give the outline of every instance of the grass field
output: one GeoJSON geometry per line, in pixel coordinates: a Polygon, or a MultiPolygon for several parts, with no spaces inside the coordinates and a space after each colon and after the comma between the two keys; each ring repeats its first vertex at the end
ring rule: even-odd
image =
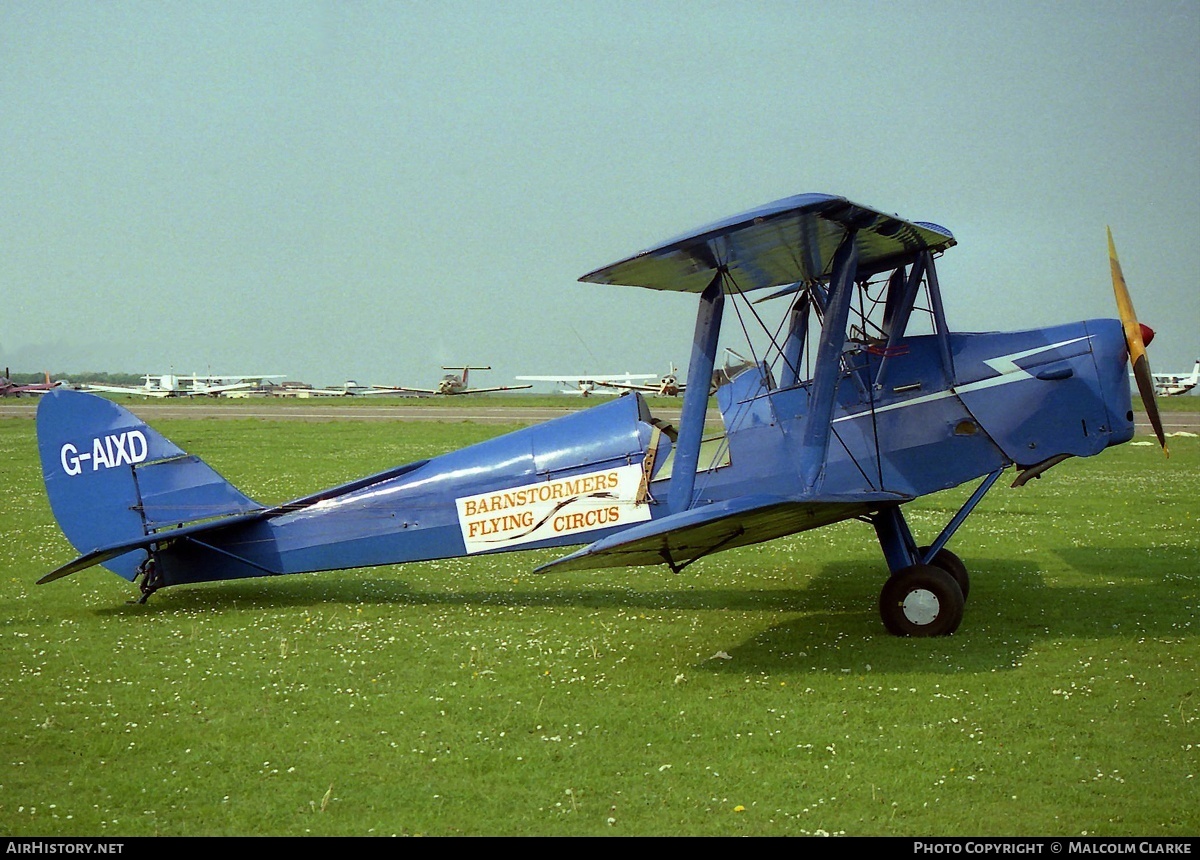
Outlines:
{"type": "MultiPolygon", "coordinates": [[[[57,530],[42,490],[32,420],[0,420],[3,538],[0,548],[0,832],[9,835],[1196,835],[1200,830],[1200,439],[1173,437],[1169,461],[1153,446],[1127,445],[1090,460],[1067,462],[1022,489],[995,488],[951,544],[973,571],[971,596],[960,632],[943,639],[901,640],[885,634],[875,606],[885,570],[870,527],[855,522],[712,557],[676,575],[657,568],[532,577],[528,571],[552,555],[535,553],[167,589],[138,606],[135,587],[99,568],[41,587],[34,580],[75,555],[57,530]]],[[[288,422],[239,418],[161,420],[155,426],[262,502],[278,501],[509,430],[463,422],[288,422]]],[[[921,500],[908,510],[919,537],[935,535],[970,487],[921,500]]]]}

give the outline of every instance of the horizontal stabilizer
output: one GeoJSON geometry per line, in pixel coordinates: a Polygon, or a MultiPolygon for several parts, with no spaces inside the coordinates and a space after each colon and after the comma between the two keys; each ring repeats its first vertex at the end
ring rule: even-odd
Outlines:
{"type": "Polygon", "coordinates": [[[103,547],[99,547],[44,575],[36,583],[40,585],[57,580],[86,569],[120,557],[135,550],[146,549],[155,544],[161,544],[230,526],[264,518],[268,513],[264,511],[254,511],[241,516],[229,517],[219,520],[163,531],[103,547]]]}
{"type": "Polygon", "coordinates": [[[755,495],[694,508],[634,526],[538,568],[535,572],[591,569],[624,566],[666,564],[676,571],[713,552],[765,541],[869,513],[884,505],[907,501],[910,497],[879,492],[801,497],[755,495]]]}
{"type": "Polygon", "coordinates": [[[71,562],[56,569],[38,579],[35,584],[42,585],[60,579],[75,573],[116,558],[134,549],[140,548],[136,542],[132,546],[124,545],[108,548],[99,549],[78,557],[71,562]]]}

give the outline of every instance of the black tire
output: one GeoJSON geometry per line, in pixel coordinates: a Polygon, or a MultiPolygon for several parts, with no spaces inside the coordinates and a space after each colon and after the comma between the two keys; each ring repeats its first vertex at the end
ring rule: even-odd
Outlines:
{"type": "MultiPolygon", "coordinates": [[[[964,601],[968,598],[970,589],[969,575],[966,566],[958,556],[949,550],[942,547],[929,563],[949,572],[955,579],[959,586],[963,596],[964,601]]],[[[929,547],[920,547],[917,554],[922,557],[928,552],[929,547]]]]}
{"type": "Polygon", "coordinates": [[[896,572],[885,584],[880,595],[880,615],[886,629],[896,636],[923,637],[950,635],[956,631],[963,617],[964,603],[962,592],[952,574],[941,567],[917,564],[896,572]]]}

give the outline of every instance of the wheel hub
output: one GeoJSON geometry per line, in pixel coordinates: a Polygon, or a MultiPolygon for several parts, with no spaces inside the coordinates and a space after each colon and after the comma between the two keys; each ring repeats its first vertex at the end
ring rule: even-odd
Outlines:
{"type": "Polygon", "coordinates": [[[940,602],[934,593],[926,589],[915,589],[907,594],[902,604],[902,611],[907,620],[913,624],[923,626],[932,623],[937,617],[940,610],[940,602]]]}

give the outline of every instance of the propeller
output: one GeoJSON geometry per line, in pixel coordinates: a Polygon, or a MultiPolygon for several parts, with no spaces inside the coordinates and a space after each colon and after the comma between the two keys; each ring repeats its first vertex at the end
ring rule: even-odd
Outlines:
{"type": "Polygon", "coordinates": [[[1118,259],[1110,228],[1108,228],[1108,247],[1115,297],[1128,349],[1131,366],[1146,413],[1165,454],[1169,456],[1155,394],[1153,378],[1145,347],[1153,339],[1154,331],[1138,321],[1118,259]]]}

